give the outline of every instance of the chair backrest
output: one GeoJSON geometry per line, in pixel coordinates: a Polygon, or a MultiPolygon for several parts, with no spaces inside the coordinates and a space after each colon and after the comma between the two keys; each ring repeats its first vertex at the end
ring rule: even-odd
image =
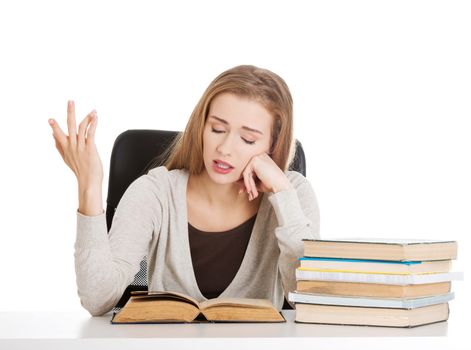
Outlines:
{"type": "MultiPolygon", "coordinates": [[[[160,164],[155,163],[156,158],[163,155],[179,132],[175,131],[153,130],[135,130],[128,130],[120,134],[116,139],[113,146],[110,162],[106,215],[107,227],[109,232],[113,219],[114,213],[122,196],[130,184],[136,179],[142,175],[146,174],[151,167],[162,165],[166,159],[161,159],[160,164]]],[[[140,265],[140,271],[135,275],[134,280],[126,289],[115,307],[117,309],[121,308],[126,303],[130,296],[131,291],[140,290],[147,290],[147,257],[144,256],[140,265]]],[[[301,143],[296,140],[296,149],[295,156],[289,168],[291,170],[297,171],[306,176],[306,164],[305,155],[301,143]]],[[[289,304],[285,302],[284,308],[290,308],[289,304]]]]}

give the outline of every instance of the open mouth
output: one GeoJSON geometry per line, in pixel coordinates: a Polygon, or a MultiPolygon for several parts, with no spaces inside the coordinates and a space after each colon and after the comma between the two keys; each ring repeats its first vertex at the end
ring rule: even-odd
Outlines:
{"type": "Polygon", "coordinates": [[[218,160],[213,160],[214,164],[217,168],[225,170],[233,169],[234,167],[229,164],[218,160]]]}
{"type": "Polygon", "coordinates": [[[214,160],[213,163],[213,171],[220,174],[227,174],[231,172],[234,168],[229,164],[218,160],[214,160]]]}

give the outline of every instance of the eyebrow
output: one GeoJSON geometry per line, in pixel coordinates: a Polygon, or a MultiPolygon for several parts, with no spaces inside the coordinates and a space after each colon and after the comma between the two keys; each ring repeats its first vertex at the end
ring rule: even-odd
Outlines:
{"type": "MultiPolygon", "coordinates": [[[[242,129],[257,133],[260,133],[258,134],[262,135],[264,134],[260,131],[246,126],[242,126],[242,129]]],[[[212,115],[209,117],[217,120],[224,124],[229,125],[228,121],[225,120],[221,118],[212,115]]]]}

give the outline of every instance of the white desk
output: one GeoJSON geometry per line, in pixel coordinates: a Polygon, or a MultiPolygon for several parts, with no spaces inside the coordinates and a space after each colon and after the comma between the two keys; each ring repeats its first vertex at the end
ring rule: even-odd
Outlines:
{"type": "Polygon", "coordinates": [[[302,324],[293,322],[295,314],[292,310],[283,310],[287,323],[259,324],[162,324],[114,325],[110,324],[111,314],[100,317],[91,317],[86,311],[80,312],[0,312],[0,349],[49,349],[53,348],[80,349],[133,349],[137,350],[152,349],[216,349],[220,350],[241,349],[328,349],[392,349],[396,350],[413,349],[471,349],[470,344],[458,344],[468,337],[460,337],[462,331],[449,332],[453,317],[448,321],[409,329],[395,328],[302,324]]]}

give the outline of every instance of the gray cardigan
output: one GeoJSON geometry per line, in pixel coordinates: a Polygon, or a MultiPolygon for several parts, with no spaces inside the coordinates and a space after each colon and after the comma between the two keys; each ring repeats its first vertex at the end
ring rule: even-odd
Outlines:
{"type": "MultiPolygon", "coordinates": [[[[94,316],[104,315],[114,307],[139,270],[142,258],[147,255],[149,290],[177,291],[187,294],[199,301],[206,300],[198,288],[193,269],[189,245],[186,194],[188,175],[186,170],[168,170],[164,167],[158,167],[135,180],[127,189],[117,207],[109,234],[107,230],[105,213],[95,216],[85,216],[77,211],[77,233],[75,245],[75,266],[78,291],[82,306],[94,316]]],[[[220,296],[225,297],[265,298],[271,300],[275,306],[281,309],[285,295],[296,288],[295,268],[299,266],[298,260],[303,254],[302,238],[319,238],[319,212],[316,197],[308,180],[302,174],[287,170],[286,175],[295,189],[272,193],[264,193],[245,255],[236,276],[220,296]]]]}

